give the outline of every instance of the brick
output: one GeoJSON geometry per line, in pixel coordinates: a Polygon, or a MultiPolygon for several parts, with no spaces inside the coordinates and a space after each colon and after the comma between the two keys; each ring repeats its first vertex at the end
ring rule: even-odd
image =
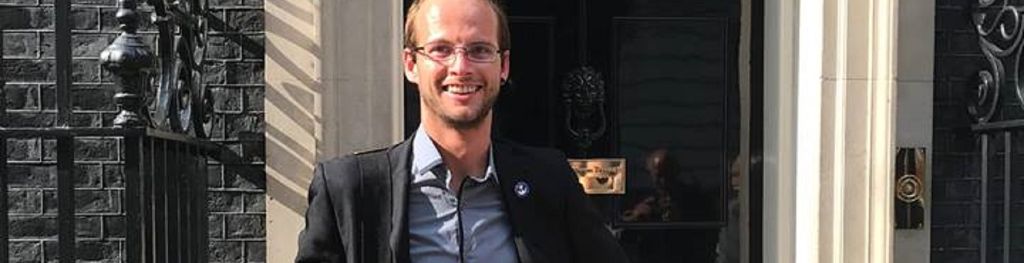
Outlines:
{"type": "Polygon", "coordinates": [[[257,88],[245,88],[243,91],[245,95],[245,99],[244,103],[243,111],[250,112],[260,112],[264,111],[264,106],[265,90],[262,86],[257,88]]]}
{"type": "Polygon", "coordinates": [[[263,215],[249,215],[234,214],[230,215],[226,215],[227,238],[254,238],[263,237],[265,232],[264,217],[263,215]]]}
{"type": "Polygon", "coordinates": [[[39,54],[38,37],[36,33],[23,33],[5,32],[3,35],[3,52],[4,58],[36,58],[39,54]]]}
{"type": "Polygon", "coordinates": [[[10,59],[4,61],[2,68],[6,75],[9,81],[39,82],[40,81],[55,81],[56,77],[55,72],[55,61],[51,60],[37,59],[10,59]]]}
{"type": "Polygon", "coordinates": [[[124,188],[124,166],[120,165],[110,164],[104,164],[103,169],[104,187],[113,188],[124,188]]]}
{"type": "Polygon", "coordinates": [[[226,69],[226,84],[263,84],[264,65],[262,63],[246,62],[228,62],[226,69]]]}
{"type": "Polygon", "coordinates": [[[266,261],[266,249],[265,242],[246,242],[246,262],[262,262],[266,261]]]}
{"type": "Polygon", "coordinates": [[[102,187],[103,173],[101,165],[95,164],[75,164],[75,188],[98,188],[102,187]]]}
{"type": "Polygon", "coordinates": [[[208,39],[206,58],[211,59],[236,59],[240,57],[241,49],[238,45],[227,38],[225,36],[211,35],[208,39]]]}
{"type": "Polygon", "coordinates": [[[242,109],[242,104],[243,98],[241,90],[230,88],[209,88],[213,97],[213,106],[215,112],[240,112],[242,109]]]}
{"type": "Polygon", "coordinates": [[[256,166],[262,167],[262,165],[256,165],[252,166],[248,165],[228,165],[225,169],[225,187],[235,189],[256,190],[265,188],[265,173],[262,169],[252,168],[256,166]]]}
{"type": "Polygon", "coordinates": [[[957,32],[955,33],[947,33],[943,34],[943,40],[948,41],[949,47],[948,53],[981,53],[981,48],[979,44],[979,37],[976,33],[970,32],[957,32]]]}
{"type": "Polygon", "coordinates": [[[207,187],[212,188],[219,188],[224,186],[223,171],[223,166],[219,165],[207,165],[207,176],[208,180],[207,183],[207,187]]]}
{"type": "Polygon", "coordinates": [[[263,31],[264,25],[264,18],[262,10],[226,10],[226,20],[229,27],[228,29],[234,32],[258,32],[263,31]]]}
{"type": "Polygon", "coordinates": [[[99,12],[97,8],[91,7],[77,6],[73,6],[70,13],[72,22],[71,25],[72,29],[77,30],[94,30],[99,28],[99,12]]]}
{"type": "Polygon", "coordinates": [[[40,42],[40,55],[45,58],[49,58],[51,59],[55,58],[55,45],[56,47],[55,33],[51,32],[42,32],[39,34],[40,42]]]}
{"type": "Polygon", "coordinates": [[[14,188],[55,188],[57,179],[56,174],[56,165],[10,165],[8,169],[9,175],[9,187],[14,188]]]}
{"type": "Polygon", "coordinates": [[[43,196],[43,205],[44,213],[56,215],[58,212],[58,202],[56,190],[43,190],[42,194],[43,196]]]}
{"type": "Polygon", "coordinates": [[[208,217],[208,236],[211,240],[222,239],[225,237],[224,229],[224,215],[218,214],[210,214],[208,217]]]}
{"type": "Polygon", "coordinates": [[[40,262],[42,259],[42,243],[35,241],[11,241],[9,245],[10,257],[9,255],[10,262],[26,263],[31,262],[40,262]]]}
{"type": "Polygon", "coordinates": [[[9,234],[11,238],[56,238],[58,234],[58,226],[57,219],[53,217],[33,216],[28,217],[24,216],[13,216],[9,218],[10,222],[9,234]]]}
{"type": "Polygon", "coordinates": [[[256,7],[262,7],[263,5],[263,1],[261,0],[244,0],[244,4],[245,6],[256,7]]]}
{"type": "Polygon", "coordinates": [[[42,213],[42,195],[40,191],[36,190],[12,190],[7,193],[8,197],[8,213],[17,214],[35,214],[42,213]]]}
{"type": "Polygon", "coordinates": [[[107,160],[112,161],[117,159],[117,147],[116,140],[109,138],[102,138],[98,139],[92,138],[85,138],[81,139],[78,139],[75,144],[75,160],[107,160]]]}
{"type": "Polygon", "coordinates": [[[932,263],[952,263],[971,262],[975,262],[979,260],[980,256],[977,250],[934,250],[930,256],[932,263]]]}
{"type": "Polygon", "coordinates": [[[261,138],[252,138],[258,136],[262,136],[262,133],[245,133],[250,136],[239,137],[241,138],[239,139],[248,140],[243,142],[243,153],[242,157],[244,161],[251,163],[260,163],[264,162],[265,152],[265,147],[264,143],[261,138]]]}
{"type": "Polygon", "coordinates": [[[95,128],[102,127],[108,127],[111,125],[104,125],[102,117],[102,114],[94,113],[73,113],[71,117],[70,126],[75,127],[91,127],[95,128]]]}
{"type": "Polygon", "coordinates": [[[9,5],[38,5],[38,0],[3,0],[5,1],[0,1],[0,4],[9,5]]]}
{"type": "Polygon", "coordinates": [[[244,197],[245,208],[245,212],[256,212],[258,213],[265,212],[265,195],[262,193],[254,193],[250,194],[245,194],[244,197]]]}
{"type": "Polygon", "coordinates": [[[240,5],[243,2],[240,0],[210,0],[209,3],[210,6],[215,8],[218,7],[228,7],[240,5]]]}
{"type": "Polygon", "coordinates": [[[121,200],[117,194],[111,191],[99,190],[77,190],[75,193],[75,205],[77,213],[116,213],[120,211],[121,200]]]}
{"type": "Polygon", "coordinates": [[[76,247],[75,251],[77,260],[88,261],[101,261],[99,260],[118,262],[120,261],[120,247],[118,242],[112,241],[101,241],[83,240],[76,242],[76,247]]]}
{"type": "Polygon", "coordinates": [[[75,230],[77,238],[102,238],[102,216],[77,216],[75,220],[75,230]]]}
{"type": "Polygon", "coordinates": [[[73,35],[71,40],[73,57],[80,57],[99,58],[101,52],[111,44],[115,37],[115,35],[107,34],[83,34],[79,33],[73,35]]]}
{"type": "Polygon", "coordinates": [[[104,238],[126,238],[125,231],[125,215],[117,215],[115,216],[103,216],[104,238]]]}
{"type": "Polygon", "coordinates": [[[89,110],[114,112],[118,109],[113,97],[117,90],[112,86],[80,86],[72,90],[72,104],[74,110],[89,110]]]}
{"type": "Polygon", "coordinates": [[[40,86],[40,97],[39,101],[42,109],[47,110],[56,110],[56,86],[53,84],[45,84],[40,86]]]}
{"type": "Polygon", "coordinates": [[[242,45],[243,58],[250,59],[256,59],[263,60],[265,51],[264,44],[265,43],[263,35],[238,35],[239,41],[246,44],[242,45]]]}
{"type": "Polygon", "coordinates": [[[968,32],[974,29],[970,11],[966,10],[956,10],[940,9],[936,11],[936,22],[935,26],[937,31],[955,31],[968,32]]]}
{"type": "Polygon", "coordinates": [[[99,82],[100,78],[101,62],[98,60],[72,60],[72,82],[99,82]]]}
{"type": "Polygon", "coordinates": [[[53,19],[54,13],[54,9],[51,7],[28,7],[24,8],[28,11],[28,15],[27,26],[23,29],[53,29],[54,25],[54,21],[53,19]]]}
{"type": "Polygon", "coordinates": [[[17,124],[17,127],[50,127],[54,126],[56,118],[55,114],[49,113],[8,113],[6,117],[9,124],[10,123],[17,124]]]}
{"type": "Polygon", "coordinates": [[[209,262],[243,262],[242,242],[237,242],[211,241],[209,244],[209,262]]]}
{"type": "MultiPolygon", "coordinates": [[[[38,139],[8,139],[6,144],[7,148],[7,155],[9,160],[33,161],[41,159],[41,151],[38,139]]],[[[11,173],[16,173],[16,171],[12,169],[11,173]]]]}
{"type": "Polygon", "coordinates": [[[116,6],[117,2],[116,0],[71,0],[72,4],[84,5],[105,6],[116,6]]]}
{"type": "Polygon", "coordinates": [[[225,74],[226,64],[223,62],[205,61],[204,66],[203,83],[208,84],[224,84],[226,79],[225,74]]]}
{"type": "Polygon", "coordinates": [[[242,194],[237,192],[213,191],[208,193],[207,205],[210,212],[242,212],[243,203],[242,194]]]}
{"type": "Polygon", "coordinates": [[[263,116],[246,114],[244,115],[225,115],[226,133],[227,138],[237,138],[245,136],[248,134],[262,134],[265,126],[263,116]]]}
{"type": "Polygon", "coordinates": [[[30,84],[7,84],[4,90],[6,105],[4,105],[9,110],[13,109],[18,110],[40,110],[39,89],[38,85],[30,84]]]}
{"type": "Polygon", "coordinates": [[[211,130],[209,137],[215,139],[225,139],[225,125],[224,114],[215,113],[211,121],[212,125],[211,130]]]}

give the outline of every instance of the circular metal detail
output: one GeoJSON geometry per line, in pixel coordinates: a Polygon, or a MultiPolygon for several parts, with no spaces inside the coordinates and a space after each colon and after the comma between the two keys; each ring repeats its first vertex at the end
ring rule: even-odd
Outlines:
{"type": "Polygon", "coordinates": [[[202,84],[204,70],[203,63],[206,52],[208,25],[206,19],[207,8],[205,0],[148,0],[154,7],[154,23],[158,25],[159,33],[158,47],[160,51],[161,71],[160,82],[152,107],[154,126],[174,132],[190,134],[202,138],[208,137],[210,133],[212,114],[212,103],[207,90],[202,84]]]}
{"type": "Polygon", "coordinates": [[[897,198],[904,202],[909,203],[917,202],[922,199],[923,190],[922,183],[919,178],[911,174],[906,174],[901,177],[897,180],[896,187],[896,194],[897,198]]]}

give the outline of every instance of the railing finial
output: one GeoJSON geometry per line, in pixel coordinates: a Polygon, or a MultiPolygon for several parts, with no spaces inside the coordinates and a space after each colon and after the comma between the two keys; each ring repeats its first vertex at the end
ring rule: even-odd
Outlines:
{"type": "Polygon", "coordinates": [[[136,10],[138,3],[134,0],[119,0],[119,9],[116,16],[123,31],[100,55],[103,67],[113,73],[121,90],[113,97],[121,110],[113,121],[114,127],[142,127],[148,124],[146,115],[142,114],[144,107],[144,97],[150,83],[149,74],[153,66],[154,56],[152,52],[136,33],[138,26],[139,16],[136,10]]]}

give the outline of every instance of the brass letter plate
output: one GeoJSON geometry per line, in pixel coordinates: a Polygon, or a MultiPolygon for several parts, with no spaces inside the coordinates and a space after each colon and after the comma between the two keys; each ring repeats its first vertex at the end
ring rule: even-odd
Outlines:
{"type": "Polygon", "coordinates": [[[590,194],[625,194],[626,160],[623,158],[602,158],[600,159],[568,159],[570,166],[576,174],[579,182],[582,186],[585,193],[590,194]]]}

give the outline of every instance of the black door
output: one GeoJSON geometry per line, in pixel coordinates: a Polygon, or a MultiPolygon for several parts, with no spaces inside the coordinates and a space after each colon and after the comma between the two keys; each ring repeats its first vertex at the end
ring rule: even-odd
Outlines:
{"type": "MultiPolygon", "coordinates": [[[[705,1],[691,0],[576,0],[572,1],[505,1],[512,32],[511,82],[503,90],[495,110],[495,133],[525,144],[560,148],[572,158],[625,158],[627,163],[627,190],[625,195],[591,195],[592,199],[599,207],[634,262],[739,262],[740,231],[751,231],[738,225],[739,214],[749,212],[739,206],[737,180],[730,180],[732,163],[740,149],[740,103],[760,105],[756,98],[741,102],[738,81],[738,60],[740,25],[740,0],[705,1]]],[[[418,102],[415,89],[409,88],[406,95],[406,129],[409,134],[418,126],[418,102]]],[[[751,134],[760,133],[760,128],[752,127],[751,134]]]]}

